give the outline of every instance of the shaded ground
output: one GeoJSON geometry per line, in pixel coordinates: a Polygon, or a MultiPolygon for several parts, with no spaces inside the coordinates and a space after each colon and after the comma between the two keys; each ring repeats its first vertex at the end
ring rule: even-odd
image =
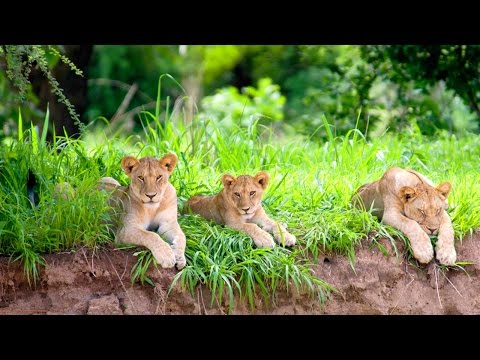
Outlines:
{"type": "MultiPolygon", "coordinates": [[[[470,261],[476,264],[464,266],[466,271],[453,269],[446,271],[434,264],[424,267],[418,267],[403,260],[402,251],[398,259],[394,256],[385,256],[378,248],[365,243],[357,249],[357,259],[354,272],[347,259],[341,256],[322,256],[314,268],[315,274],[338,289],[323,306],[307,296],[283,292],[277,296],[276,307],[268,306],[260,299],[256,299],[256,308],[252,313],[246,303],[236,302],[233,314],[436,314],[480,314],[480,232],[456,245],[459,261],[470,261]]],[[[199,286],[193,296],[188,292],[175,288],[167,298],[166,293],[176,271],[151,269],[148,274],[155,281],[155,287],[136,284],[132,287],[130,281],[130,271],[136,259],[131,252],[110,248],[98,252],[94,255],[88,249],[80,249],[75,252],[45,255],[47,266],[41,271],[40,280],[35,288],[30,288],[24,276],[22,267],[17,264],[8,264],[8,258],[0,257],[0,314],[227,314],[227,306],[215,301],[212,307],[208,290],[199,286]]],[[[391,253],[390,244],[385,240],[384,244],[391,253]]]]}

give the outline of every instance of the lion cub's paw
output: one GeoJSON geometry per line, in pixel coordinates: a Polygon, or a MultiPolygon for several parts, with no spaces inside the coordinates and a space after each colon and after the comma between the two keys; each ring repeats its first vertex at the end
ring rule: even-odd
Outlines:
{"type": "Polygon", "coordinates": [[[418,243],[411,242],[414,257],[421,263],[426,264],[432,260],[434,255],[432,246],[430,240],[426,234],[425,235],[426,239],[418,243]]]}
{"type": "Polygon", "coordinates": [[[454,246],[447,246],[439,247],[437,244],[436,251],[436,257],[438,261],[442,264],[447,265],[454,265],[456,261],[456,252],[454,246]]]}
{"type": "Polygon", "coordinates": [[[152,253],[157,263],[163,268],[171,268],[175,266],[176,260],[173,250],[169,247],[160,247],[160,246],[153,249],[152,248],[152,253]]]}
{"type": "Polygon", "coordinates": [[[186,264],[186,260],[185,256],[182,255],[182,256],[176,258],[176,266],[177,270],[180,270],[184,268],[186,264]]]}
{"type": "Polygon", "coordinates": [[[292,246],[296,244],[296,237],[293,235],[285,231],[284,233],[283,231],[283,241],[282,238],[280,235],[276,237],[277,240],[279,244],[286,246],[292,246]]]}
{"type": "Polygon", "coordinates": [[[263,231],[257,233],[253,239],[257,247],[262,248],[271,248],[275,246],[275,243],[271,236],[267,232],[263,231]]]}

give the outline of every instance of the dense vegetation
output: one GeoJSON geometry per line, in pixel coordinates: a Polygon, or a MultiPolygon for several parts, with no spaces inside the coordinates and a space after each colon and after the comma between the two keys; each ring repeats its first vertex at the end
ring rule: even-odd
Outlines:
{"type": "MultiPolygon", "coordinates": [[[[480,113],[479,106],[480,83],[478,79],[480,60],[480,45],[378,46],[236,45],[209,46],[143,45],[130,46],[108,45],[85,46],[41,47],[23,46],[0,46],[0,82],[0,94],[3,100],[0,106],[0,123],[9,134],[15,131],[15,115],[19,110],[12,91],[19,88],[27,101],[23,103],[23,113],[41,127],[47,102],[52,106],[57,102],[44,94],[49,91],[47,84],[39,83],[42,79],[37,68],[43,63],[40,73],[54,75],[86,125],[100,116],[130,132],[142,131],[137,115],[144,110],[153,111],[156,101],[157,81],[160,74],[169,73],[180,82],[185,90],[173,86],[163,90],[172,99],[181,98],[186,93],[193,98],[200,112],[212,106],[212,97],[218,105],[234,100],[247,107],[252,105],[265,116],[264,121],[287,124],[292,133],[309,134],[322,125],[321,116],[325,115],[333,126],[334,135],[344,135],[355,126],[369,137],[381,134],[388,128],[399,131],[417,124],[424,135],[434,135],[439,128],[457,134],[479,130],[480,113]],[[88,91],[79,91],[83,83],[72,85],[73,78],[66,75],[75,73],[66,71],[73,64],[60,55],[62,49],[82,71],[76,70],[88,84],[88,91]],[[276,89],[270,95],[266,86],[267,80],[276,89]],[[33,81],[32,86],[24,84],[26,79],[33,81]],[[50,74],[44,67],[48,65],[52,69],[50,74]],[[250,91],[253,86],[260,94],[250,91]],[[274,92],[283,100],[273,97],[274,92]]],[[[54,123],[69,123],[67,112],[50,111],[54,123]]],[[[321,130],[317,132],[318,139],[325,140],[328,134],[321,130]]],[[[214,111],[207,116],[224,115],[214,111]]],[[[58,86],[49,87],[59,94],[58,86]]],[[[60,126],[56,134],[64,134],[60,126]]]]}

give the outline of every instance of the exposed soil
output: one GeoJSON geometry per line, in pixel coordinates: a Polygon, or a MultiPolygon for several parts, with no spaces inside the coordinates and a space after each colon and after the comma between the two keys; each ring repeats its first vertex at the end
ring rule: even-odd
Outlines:
{"type": "MultiPolygon", "coordinates": [[[[315,274],[336,288],[338,292],[332,294],[323,306],[308,296],[284,291],[277,295],[275,307],[257,298],[253,312],[245,302],[236,301],[232,314],[463,314],[480,314],[480,232],[456,244],[458,261],[470,261],[476,264],[464,266],[465,271],[458,269],[443,270],[434,263],[423,267],[403,260],[401,247],[399,257],[385,255],[375,246],[365,243],[357,249],[357,258],[354,271],[345,257],[334,255],[320,257],[318,263],[314,268],[315,274]]],[[[176,287],[167,298],[167,290],[176,271],[151,268],[148,273],[156,285],[130,285],[130,271],[136,260],[132,252],[110,248],[93,253],[82,247],[74,252],[45,255],[47,266],[41,270],[40,279],[35,287],[31,288],[25,278],[21,264],[10,263],[8,258],[0,257],[0,314],[210,314],[227,314],[228,304],[215,302],[212,307],[208,289],[199,286],[193,295],[176,287]]],[[[391,254],[392,250],[388,240],[383,242],[391,254]]]]}

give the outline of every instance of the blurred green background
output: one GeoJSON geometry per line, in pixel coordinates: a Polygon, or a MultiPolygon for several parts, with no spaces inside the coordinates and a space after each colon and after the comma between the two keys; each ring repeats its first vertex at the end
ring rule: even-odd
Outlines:
{"type": "MultiPolygon", "coordinates": [[[[351,45],[341,46],[273,45],[79,45],[58,47],[83,73],[83,77],[78,76],[48,51],[46,53],[52,73],[74,106],[83,124],[89,124],[92,129],[107,121],[124,135],[142,131],[139,116],[142,110],[154,111],[160,75],[169,74],[180,84],[168,79],[162,82],[162,109],[168,95],[171,111],[186,112],[185,121],[191,121],[197,117],[208,118],[225,126],[236,124],[247,125],[259,119],[261,123],[278,125],[278,129],[287,133],[309,134],[320,140],[327,136],[320,116],[325,115],[337,135],[342,135],[355,126],[369,137],[379,136],[386,131],[400,132],[417,126],[423,135],[434,136],[441,130],[460,135],[467,132],[478,132],[480,117],[480,79],[479,74],[480,46],[474,45],[417,46],[395,45],[351,45]]],[[[57,135],[64,130],[71,135],[79,131],[64,105],[57,102],[44,75],[40,74],[35,63],[27,77],[32,84],[27,87],[23,102],[19,103],[16,97],[18,90],[8,74],[7,48],[3,47],[0,56],[0,136],[15,136],[19,106],[25,119],[32,120],[41,127],[48,102],[57,135]]]]}

